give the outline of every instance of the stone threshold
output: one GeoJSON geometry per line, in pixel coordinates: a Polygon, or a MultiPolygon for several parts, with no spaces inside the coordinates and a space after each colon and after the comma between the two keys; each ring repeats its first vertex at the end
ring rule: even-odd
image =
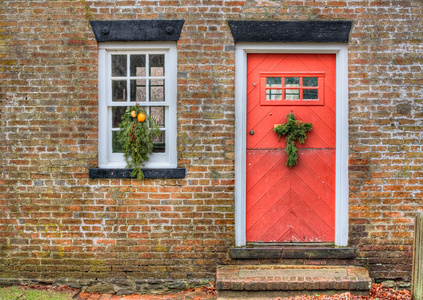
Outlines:
{"type": "Polygon", "coordinates": [[[276,297],[297,295],[302,294],[327,294],[340,293],[346,291],[350,291],[355,294],[368,295],[372,282],[367,270],[361,267],[347,266],[283,265],[226,265],[228,266],[218,266],[216,276],[216,285],[218,292],[218,299],[235,299],[240,297],[243,299],[264,299],[271,295],[276,297]]]}
{"type": "Polygon", "coordinates": [[[231,259],[355,259],[355,252],[354,248],[348,247],[336,247],[331,244],[274,244],[258,243],[256,244],[250,244],[245,247],[240,247],[230,248],[229,252],[231,259]]]}

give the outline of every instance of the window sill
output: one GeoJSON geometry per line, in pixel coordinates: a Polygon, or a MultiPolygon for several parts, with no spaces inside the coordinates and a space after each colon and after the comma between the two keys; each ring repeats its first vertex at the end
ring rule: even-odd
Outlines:
{"type": "MultiPolygon", "coordinates": [[[[145,179],[168,179],[185,178],[186,174],[186,168],[162,168],[158,169],[152,168],[142,168],[144,175],[145,179]]],[[[94,179],[111,178],[116,179],[121,178],[119,179],[134,178],[129,175],[133,169],[123,169],[101,168],[89,168],[89,178],[94,179]]]]}

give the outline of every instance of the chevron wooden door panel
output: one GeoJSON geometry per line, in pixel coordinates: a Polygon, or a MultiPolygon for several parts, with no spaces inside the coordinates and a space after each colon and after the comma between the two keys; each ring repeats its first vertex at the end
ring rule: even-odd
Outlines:
{"type": "Polygon", "coordinates": [[[336,63],[334,54],[248,54],[247,59],[247,163],[246,237],[248,242],[333,242],[335,233],[335,204],[336,104],[336,63]],[[313,123],[313,130],[308,133],[306,143],[302,145],[297,144],[299,157],[298,164],[290,168],[286,166],[285,139],[278,140],[277,134],[273,132],[274,125],[287,122],[286,115],[291,112],[295,114],[296,119],[313,123]]]}

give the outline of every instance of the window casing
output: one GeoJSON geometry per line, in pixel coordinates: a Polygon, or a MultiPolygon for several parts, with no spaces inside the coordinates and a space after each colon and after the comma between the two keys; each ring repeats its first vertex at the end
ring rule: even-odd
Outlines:
{"type": "Polygon", "coordinates": [[[176,134],[176,42],[151,42],[121,43],[99,43],[99,168],[126,168],[124,157],[116,140],[116,133],[119,129],[120,118],[126,108],[137,104],[143,108],[156,120],[162,133],[161,137],[156,140],[154,152],[150,155],[150,159],[144,166],[148,168],[176,168],[176,134]]]}

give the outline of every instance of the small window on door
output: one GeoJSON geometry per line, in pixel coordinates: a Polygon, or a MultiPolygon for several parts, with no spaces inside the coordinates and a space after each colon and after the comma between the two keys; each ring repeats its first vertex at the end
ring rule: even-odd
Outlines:
{"type": "Polygon", "coordinates": [[[260,101],[261,105],[324,105],[324,72],[319,72],[317,73],[261,73],[261,90],[260,101]]]}

